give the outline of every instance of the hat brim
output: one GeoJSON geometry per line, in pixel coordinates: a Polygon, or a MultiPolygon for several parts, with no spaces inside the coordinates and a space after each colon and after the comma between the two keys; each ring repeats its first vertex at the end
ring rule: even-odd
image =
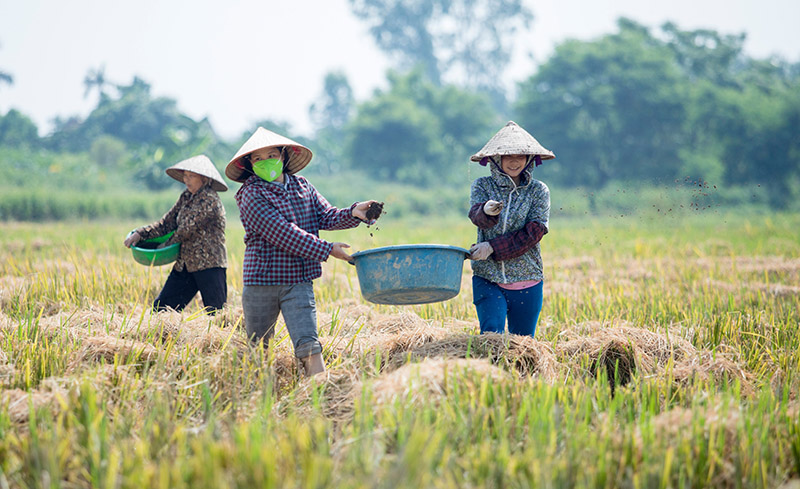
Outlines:
{"type": "Polygon", "coordinates": [[[228,191],[228,187],[221,175],[208,157],[204,155],[198,155],[180,162],[170,167],[165,170],[166,174],[179,182],[184,183],[183,178],[183,172],[188,171],[209,178],[211,182],[211,188],[218,192],[228,191]]]}
{"type": "Polygon", "coordinates": [[[189,171],[208,178],[210,179],[212,189],[218,192],[223,192],[228,190],[228,186],[223,182],[218,181],[206,175],[203,175],[197,172],[193,172],[192,170],[184,170],[172,168],[166,170],[167,175],[179,182],[184,183],[183,174],[185,171],[189,171]]]}
{"type": "Polygon", "coordinates": [[[243,145],[227,165],[225,171],[226,176],[232,180],[243,183],[251,174],[246,171],[241,159],[257,150],[281,147],[286,148],[288,156],[285,166],[285,173],[295,174],[307,166],[311,161],[313,154],[310,149],[286,137],[260,127],[256,131],[243,145]]]}
{"type": "Polygon", "coordinates": [[[483,158],[488,157],[502,156],[515,155],[528,155],[535,156],[537,155],[541,157],[541,160],[547,160],[554,159],[555,157],[554,153],[546,150],[548,152],[532,152],[518,151],[498,152],[494,152],[490,154],[486,153],[478,153],[470,157],[470,160],[476,162],[480,162],[483,158]]]}
{"type": "Polygon", "coordinates": [[[480,162],[483,158],[490,157],[512,155],[525,155],[540,156],[541,160],[555,159],[554,153],[543,146],[531,135],[521,127],[512,121],[509,121],[506,125],[495,134],[478,153],[470,157],[471,161],[480,162]]]}
{"type": "Polygon", "coordinates": [[[285,165],[285,172],[291,174],[295,174],[307,166],[312,158],[312,154],[310,150],[302,146],[274,145],[270,145],[255,149],[236,157],[227,164],[225,171],[226,176],[232,180],[239,182],[243,182],[252,174],[245,170],[242,160],[244,157],[260,149],[266,149],[276,147],[287,147],[289,152],[289,158],[285,165]]]}

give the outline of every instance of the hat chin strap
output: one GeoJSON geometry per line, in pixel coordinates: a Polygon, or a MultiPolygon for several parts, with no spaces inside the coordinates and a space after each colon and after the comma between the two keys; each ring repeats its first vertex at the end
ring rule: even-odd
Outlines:
{"type": "MultiPolygon", "coordinates": [[[[530,162],[535,162],[535,167],[541,166],[542,162],[541,156],[537,154],[538,155],[528,155],[527,161],[526,165],[532,163],[530,162]]],[[[496,161],[495,157],[484,157],[479,161],[479,165],[486,166],[490,161],[496,164],[500,165],[499,161],[496,161]]]]}
{"type": "Polygon", "coordinates": [[[535,166],[534,168],[539,166],[542,164],[542,160],[540,155],[536,154],[537,155],[530,155],[529,154],[527,163],[528,165],[535,161],[535,166]]]}

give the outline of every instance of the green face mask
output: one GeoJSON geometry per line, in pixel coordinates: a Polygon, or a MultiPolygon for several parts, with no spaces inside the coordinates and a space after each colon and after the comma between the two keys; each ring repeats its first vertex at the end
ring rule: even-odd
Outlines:
{"type": "Polygon", "coordinates": [[[283,165],[281,160],[276,158],[271,159],[261,160],[252,164],[253,171],[256,175],[265,180],[271,182],[278,178],[278,177],[282,172],[283,165]]]}

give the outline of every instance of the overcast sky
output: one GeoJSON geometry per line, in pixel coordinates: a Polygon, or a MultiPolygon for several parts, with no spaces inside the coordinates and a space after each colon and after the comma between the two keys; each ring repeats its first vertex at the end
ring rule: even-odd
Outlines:
{"type": "MultiPolygon", "coordinates": [[[[0,85],[0,115],[14,107],[32,118],[43,134],[50,130],[50,121],[55,117],[86,116],[96,103],[96,93],[85,99],[83,80],[89,69],[105,66],[107,80],[128,85],[135,74],[152,85],[152,94],[176,99],[180,110],[196,119],[207,117],[223,137],[237,137],[255,121],[267,118],[291,123],[296,135],[311,133],[307,107],[321,94],[324,75],[333,70],[345,71],[359,101],[368,97],[375,88],[382,87],[389,64],[373,42],[365,26],[350,13],[348,0],[218,0],[138,0],[134,2],[90,0],[0,0],[0,70],[13,75],[14,85],[0,85]]],[[[590,39],[615,30],[616,19],[623,15],[654,29],[669,20],[683,29],[712,28],[724,34],[747,33],[745,51],[756,58],[778,55],[791,62],[800,62],[800,0],[676,0],[653,2],[640,0],[525,0],[536,16],[529,32],[517,38],[510,78],[513,82],[525,78],[552,52],[553,46],[567,38],[590,39]]]]}

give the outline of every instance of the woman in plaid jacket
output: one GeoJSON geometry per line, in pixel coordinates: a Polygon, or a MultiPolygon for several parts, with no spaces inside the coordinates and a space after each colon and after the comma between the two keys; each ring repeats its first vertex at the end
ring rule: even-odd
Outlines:
{"type": "Polygon", "coordinates": [[[309,149],[283,136],[259,127],[226,167],[226,175],[233,180],[244,183],[235,196],[245,231],[245,245],[242,303],[247,334],[254,341],[267,341],[273,336],[278,314],[282,314],[297,356],[301,361],[306,374],[310,376],[325,371],[317,331],[315,301],[312,281],[322,275],[321,263],[331,257],[347,261],[353,259],[345,250],[349,245],[337,242],[329,242],[319,237],[319,230],[335,230],[357,227],[361,222],[374,223],[366,218],[366,212],[372,201],[357,203],[342,209],[333,206],[303,177],[295,174],[309,163],[313,154],[309,149]]]}
{"type": "Polygon", "coordinates": [[[549,188],[542,182],[532,178],[532,171],[545,159],[554,159],[553,153],[543,147],[522,128],[513,122],[508,122],[472,159],[490,167],[491,175],[477,179],[472,185],[469,216],[477,228],[477,243],[470,248],[473,271],[473,299],[479,319],[481,332],[503,333],[508,319],[508,331],[513,334],[534,336],[543,300],[543,268],[539,242],[548,231],[550,206],[549,188]]]}

